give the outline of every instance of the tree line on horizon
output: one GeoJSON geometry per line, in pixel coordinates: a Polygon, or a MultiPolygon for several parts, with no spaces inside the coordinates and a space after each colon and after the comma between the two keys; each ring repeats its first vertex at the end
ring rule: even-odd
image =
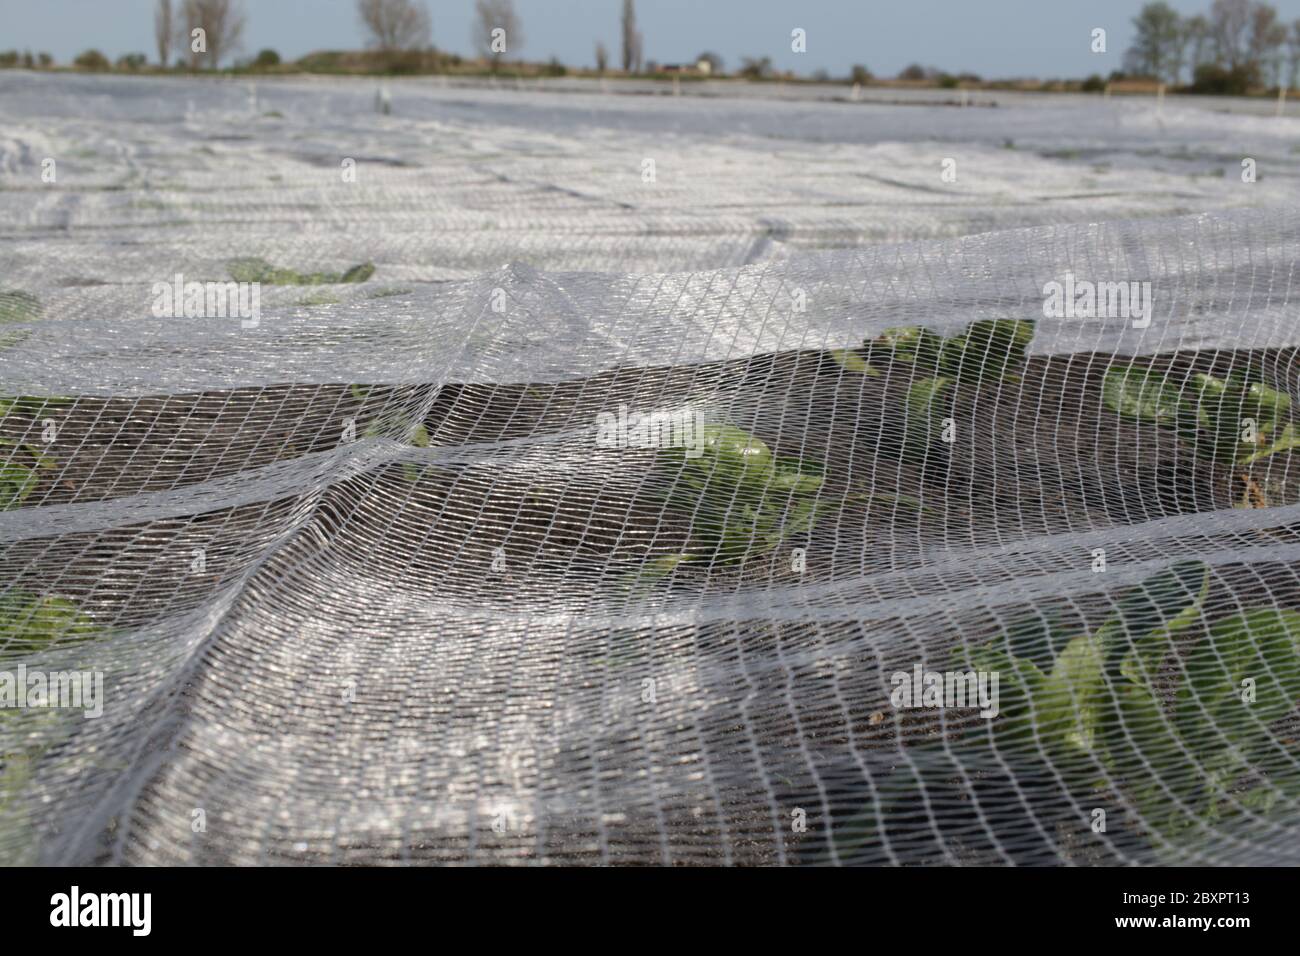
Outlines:
{"type": "Polygon", "coordinates": [[[1295,88],[1300,75],[1300,18],[1288,25],[1280,20],[1276,8],[1261,0],[1213,0],[1206,13],[1184,17],[1162,0],[1145,4],[1134,19],[1135,37],[1124,58],[1125,73],[1131,77],[1142,77],[1197,92],[1242,94],[1263,86],[1295,88]]]}
{"type": "MultiPolygon", "coordinates": [[[[1183,17],[1163,0],[1147,3],[1133,20],[1136,36],[1110,80],[1139,79],[1165,83],[1190,92],[1243,94],[1266,85],[1295,87],[1300,77],[1300,19],[1285,25],[1271,4],[1258,0],[1213,0],[1206,13],[1183,17]]],[[[418,73],[456,72],[484,68],[497,72],[506,62],[545,75],[564,76],[569,70],[554,57],[546,64],[528,65],[517,56],[524,45],[523,27],[512,0],[474,0],[473,43],[477,61],[439,50],[432,44],[432,23],[425,0],[356,0],[356,12],[366,40],[366,51],[324,51],[285,65],[275,49],[261,49],[254,57],[233,63],[234,69],[271,72],[298,69],[314,72],[418,73]]],[[[219,69],[223,59],[241,50],[247,21],[242,0],[156,0],[153,21],[157,71],[219,69]],[[202,31],[202,49],[193,38],[202,31]]],[[[688,64],[662,66],[644,57],[644,36],[637,25],[635,0],[621,0],[619,63],[624,74],[690,73],[696,75],[725,75],[723,57],[706,50],[688,64]]],[[[136,72],[151,68],[148,55],[128,53],[113,62],[93,48],[75,57],[72,65],[79,70],[136,72]]],[[[898,80],[950,88],[984,82],[972,73],[952,74],[913,63],[898,73],[898,80]]],[[[55,65],[50,53],[0,52],[0,68],[48,69],[55,65]]],[[[751,79],[777,78],[770,56],[743,57],[735,75],[751,79]]],[[[863,85],[878,81],[865,65],[855,64],[843,81],[863,85]]],[[[595,43],[596,74],[609,73],[611,56],[603,41],[595,43]]],[[[1107,82],[1097,74],[1073,85],[1085,91],[1100,91],[1107,82]]],[[[824,83],[833,80],[824,69],[810,78],[824,83]]]]}
{"type": "MultiPolygon", "coordinates": [[[[71,61],[75,68],[88,71],[213,70],[242,46],[247,20],[241,0],[155,0],[153,19],[156,62],[143,53],[128,53],[112,61],[97,49],[86,50],[71,61]],[[194,33],[202,30],[202,49],[195,49],[194,33]]],[[[425,0],[356,0],[356,12],[365,36],[365,65],[379,72],[431,72],[468,64],[460,55],[439,51],[432,43],[431,20],[425,0]]],[[[524,42],[522,23],[512,0],[474,0],[474,25],[471,37],[477,58],[495,71],[510,55],[517,59],[524,42]]],[[[625,73],[657,72],[659,65],[644,58],[644,34],[637,28],[635,0],[621,0],[621,65],[625,73]]],[[[0,68],[50,69],[56,65],[51,54],[14,51],[0,53],[0,68]]],[[[352,53],[330,51],[304,56],[297,66],[347,71],[352,53]]],[[[275,49],[263,48],[254,57],[234,63],[234,68],[272,71],[287,67],[275,49]]],[[[742,74],[758,76],[771,74],[770,58],[746,58],[742,74]]],[[[722,72],[723,59],[708,50],[691,62],[714,74],[722,72]]],[[[603,42],[596,42],[597,72],[608,72],[610,55],[603,42]]],[[[544,71],[562,76],[568,70],[553,57],[544,71]]]]}
{"type": "MultiPolygon", "coordinates": [[[[155,70],[219,70],[222,60],[242,48],[247,19],[241,0],[156,0],[153,13],[153,29],[156,57],[155,70]],[[195,30],[202,30],[201,48],[195,43],[195,30]]],[[[380,57],[400,62],[405,54],[438,52],[431,44],[431,20],[424,0],[356,0],[357,15],[365,33],[367,47],[380,57]]],[[[523,32],[512,0],[474,0],[476,26],[473,37],[478,54],[492,59],[491,31],[499,28],[505,30],[512,50],[523,45],[523,32]]],[[[88,49],[73,59],[72,66],[89,71],[139,71],[151,65],[148,55],[139,52],[124,54],[115,63],[97,49],[88,49]]],[[[12,51],[0,52],[0,68],[50,69],[56,65],[49,52],[36,53],[12,51]]],[[[236,68],[275,69],[283,64],[277,51],[265,47],[254,57],[235,64],[236,68]]],[[[442,53],[440,58],[460,62],[462,57],[442,53]]]]}

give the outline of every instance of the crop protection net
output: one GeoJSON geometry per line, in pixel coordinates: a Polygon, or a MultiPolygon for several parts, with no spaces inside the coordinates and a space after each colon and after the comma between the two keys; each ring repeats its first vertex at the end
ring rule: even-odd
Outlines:
{"type": "Polygon", "coordinates": [[[8,73],[0,85],[0,861],[57,864],[745,863],[1294,864],[1300,861],[1300,470],[1291,463],[1300,441],[1298,119],[1131,100],[989,96],[968,106],[854,102],[841,87],[739,94],[711,83],[672,97],[651,86],[316,80],[240,82],[8,73]],[[92,675],[77,706],[59,700],[59,675],[92,675]]]}

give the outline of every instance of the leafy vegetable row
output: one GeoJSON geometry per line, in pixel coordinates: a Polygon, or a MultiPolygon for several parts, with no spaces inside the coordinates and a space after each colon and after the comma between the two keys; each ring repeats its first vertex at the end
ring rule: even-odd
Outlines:
{"type": "Polygon", "coordinates": [[[992,798],[1002,809],[1024,808],[1043,830],[1037,845],[1042,858],[1057,858],[1062,838],[1085,853],[1099,809],[1109,818],[1104,832],[1122,831],[1127,809],[1134,811],[1129,832],[1157,858],[1176,859],[1205,847],[1209,839],[1259,833],[1262,826],[1300,821],[1300,745],[1286,726],[1300,697],[1300,612],[1276,607],[1250,607],[1217,615],[1208,606],[1210,575],[1204,563],[1181,562],[1120,594],[1109,617],[1089,628],[1062,626],[1060,619],[1035,611],[1009,622],[997,638],[959,653],[951,666],[999,674],[999,713],[984,730],[966,730],[959,741],[914,743],[892,771],[876,778],[873,802],[832,826],[831,843],[840,859],[884,853],[917,842],[917,830],[931,835],[930,855],[946,853],[944,839],[989,853],[1015,855],[1036,842],[1021,813],[992,815],[972,802],[992,798]],[[955,808],[949,821],[933,821],[920,810],[937,802],[955,808]],[[1064,838],[1055,828],[1062,823],[1077,836],[1064,838]]]}
{"type": "Polygon", "coordinates": [[[1270,502],[1253,475],[1253,467],[1278,453],[1300,447],[1300,436],[1290,418],[1291,396],[1238,372],[1222,378],[1199,372],[1190,378],[1190,388],[1182,387],[1150,367],[1134,365],[1107,370],[1103,383],[1103,399],[1106,407],[1123,416],[1161,426],[1191,447],[1196,456],[1213,464],[1236,469],[1246,488],[1240,507],[1268,507],[1270,502]]]}
{"type": "Polygon", "coordinates": [[[1126,594],[1110,617],[1089,632],[1071,634],[1037,616],[1012,625],[1004,636],[970,653],[969,666],[1001,674],[1002,716],[993,722],[992,737],[1002,752],[1045,759],[1076,788],[1093,783],[1099,770],[1118,778],[1149,831],[1170,843],[1186,843],[1206,826],[1252,813],[1264,813],[1280,801],[1300,799],[1300,751],[1270,726],[1293,711],[1300,694],[1300,612],[1272,607],[1251,608],[1214,620],[1207,620],[1208,569],[1200,562],[1185,562],[1153,577],[1126,594]]]}

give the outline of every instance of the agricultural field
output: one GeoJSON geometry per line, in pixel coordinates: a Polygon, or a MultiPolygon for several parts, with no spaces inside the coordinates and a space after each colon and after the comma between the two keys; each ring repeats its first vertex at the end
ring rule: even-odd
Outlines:
{"type": "Polygon", "coordinates": [[[627,81],[103,76],[0,72],[0,665],[102,675],[102,711],[0,711],[0,860],[43,864],[756,863],[1300,863],[1300,365],[1299,113],[1227,98],[877,92],[834,86],[627,81]]]}

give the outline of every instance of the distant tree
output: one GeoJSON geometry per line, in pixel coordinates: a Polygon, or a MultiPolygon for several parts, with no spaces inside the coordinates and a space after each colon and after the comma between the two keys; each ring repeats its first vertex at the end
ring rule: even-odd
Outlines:
{"type": "Polygon", "coordinates": [[[104,54],[96,49],[89,49],[80,54],[74,59],[73,64],[77,69],[97,72],[111,70],[111,64],[104,54]]]}
{"type": "Polygon", "coordinates": [[[1234,68],[1227,68],[1216,63],[1203,64],[1195,70],[1191,92],[1224,95],[1244,95],[1259,84],[1258,70],[1254,64],[1244,63],[1234,68]]]}
{"type": "Polygon", "coordinates": [[[38,67],[44,69],[50,68],[54,63],[52,55],[47,52],[40,52],[37,56],[38,67]]]}
{"type": "Polygon", "coordinates": [[[1297,85],[1298,73],[1300,69],[1300,18],[1292,23],[1287,38],[1287,56],[1289,68],[1288,81],[1289,87],[1294,89],[1297,85]]]}
{"type": "Polygon", "coordinates": [[[154,33],[159,65],[166,69],[169,58],[175,33],[175,25],[171,0],[158,0],[154,16],[154,33]]]}
{"type": "Polygon", "coordinates": [[[624,72],[631,72],[636,65],[640,44],[636,24],[634,0],[624,0],[621,25],[622,35],[622,64],[624,72]]]}
{"type": "Polygon", "coordinates": [[[1209,20],[1211,41],[1213,46],[1215,60],[1230,71],[1244,65],[1248,59],[1246,39],[1252,17],[1251,12],[1251,0],[1214,0],[1211,6],[1209,20]]]}
{"type": "Polygon", "coordinates": [[[608,64],[608,52],[603,43],[598,41],[595,46],[595,55],[597,71],[602,75],[606,72],[608,64]]]}
{"type": "Polygon", "coordinates": [[[1208,61],[1212,53],[1211,30],[1208,20],[1202,14],[1183,19],[1183,32],[1185,44],[1189,54],[1188,58],[1190,70],[1194,73],[1196,67],[1208,61]]]}
{"type": "Polygon", "coordinates": [[[29,50],[25,50],[22,56],[22,64],[25,69],[30,69],[34,68],[35,62],[32,54],[29,50]]]}
{"type": "Polygon", "coordinates": [[[850,79],[851,82],[864,86],[872,82],[873,76],[869,69],[864,65],[860,64],[856,64],[851,68],[850,79]]]}
{"type": "Polygon", "coordinates": [[[1133,21],[1135,37],[1124,58],[1126,69],[1131,73],[1177,82],[1181,67],[1182,51],[1186,42],[1180,16],[1176,11],[1162,0],[1144,5],[1133,21]]]}
{"type": "Polygon", "coordinates": [[[1080,88],[1082,92],[1088,93],[1099,92],[1104,92],[1106,85],[1105,80],[1098,74],[1092,74],[1083,81],[1080,88]]]}
{"type": "Polygon", "coordinates": [[[367,44],[381,51],[390,52],[419,49],[428,45],[431,37],[430,18],[425,4],[411,0],[358,0],[358,14],[368,34],[367,44]]]}
{"type": "Polygon", "coordinates": [[[635,32],[633,40],[633,58],[632,67],[634,72],[638,74],[642,73],[644,68],[644,40],[643,33],[639,30],[635,32]]]}
{"type": "Polygon", "coordinates": [[[1282,62],[1281,49],[1287,38],[1287,28],[1278,18],[1276,9],[1266,3],[1254,3],[1251,8],[1251,22],[1247,40],[1247,51],[1250,62],[1256,64],[1261,74],[1277,85],[1281,83],[1282,62]]]}
{"type": "Polygon", "coordinates": [[[17,50],[13,50],[0,53],[0,68],[13,68],[18,65],[20,56],[17,50]]]}
{"type": "Polygon", "coordinates": [[[1178,17],[1171,32],[1170,37],[1168,59],[1168,78],[1171,83],[1176,85],[1181,82],[1183,67],[1188,55],[1189,42],[1191,38],[1186,19],[1178,17]]]}
{"type": "Polygon", "coordinates": [[[271,68],[280,65],[282,61],[280,56],[276,50],[269,48],[265,48],[258,53],[252,64],[253,67],[261,69],[271,68]]]}
{"type": "Polygon", "coordinates": [[[696,62],[704,61],[709,63],[709,70],[710,74],[720,74],[724,72],[725,66],[723,58],[717,53],[710,51],[706,51],[696,56],[696,62]]]}
{"type": "Polygon", "coordinates": [[[472,38],[477,51],[482,58],[498,61],[502,58],[502,52],[493,50],[493,30],[503,30],[506,47],[505,52],[515,54],[524,44],[522,27],[514,8],[513,0],[475,0],[475,21],[472,31],[472,38]]]}
{"type": "Polygon", "coordinates": [[[750,79],[757,79],[770,76],[772,69],[772,62],[769,56],[760,57],[742,57],[741,75],[750,79]]]}
{"type": "Polygon", "coordinates": [[[116,62],[116,69],[135,72],[147,65],[148,59],[146,55],[142,53],[131,53],[120,56],[116,62]]]}
{"type": "Polygon", "coordinates": [[[215,68],[219,66],[223,55],[234,52],[240,46],[246,21],[240,0],[184,0],[180,15],[180,33],[178,37],[183,51],[188,51],[191,68],[198,69],[205,65],[215,68]],[[196,29],[203,29],[206,52],[195,50],[193,36],[196,29]]]}
{"type": "Polygon", "coordinates": [[[913,63],[900,72],[898,76],[899,80],[918,81],[926,79],[928,74],[924,67],[919,64],[913,63]]]}

